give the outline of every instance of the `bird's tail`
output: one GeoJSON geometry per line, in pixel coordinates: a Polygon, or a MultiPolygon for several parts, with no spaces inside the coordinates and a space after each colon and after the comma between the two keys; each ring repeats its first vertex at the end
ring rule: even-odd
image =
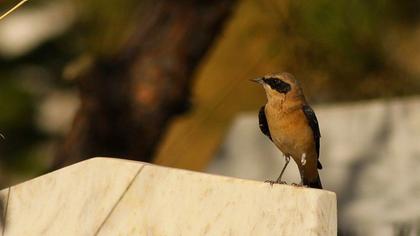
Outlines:
{"type": "Polygon", "coordinates": [[[319,175],[316,175],[318,176],[314,179],[310,180],[306,178],[303,178],[303,184],[311,188],[323,189],[322,185],[319,175]]]}

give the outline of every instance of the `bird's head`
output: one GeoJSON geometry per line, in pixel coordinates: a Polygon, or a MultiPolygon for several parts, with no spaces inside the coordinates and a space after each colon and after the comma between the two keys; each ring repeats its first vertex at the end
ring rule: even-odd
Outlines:
{"type": "Polygon", "coordinates": [[[264,87],[268,99],[278,98],[281,99],[285,99],[286,96],[297,97],[302,96],[302,92],[297,80],[294,77],[294,76],[288,73],[283,73],[279,74],[275,74],[269,75],[250,80],[256,82],[260,84],[264,87]]]}

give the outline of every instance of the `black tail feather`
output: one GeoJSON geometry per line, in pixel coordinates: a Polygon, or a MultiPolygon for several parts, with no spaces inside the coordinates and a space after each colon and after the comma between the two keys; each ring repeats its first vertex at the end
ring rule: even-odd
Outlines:
{"type": "Polygon", "coordinates": [[[319,175],[318,175],[316,179],[312,180],[309,180],[305,178],[303,180],[303,184],[311,188],[323,189],[321,181],[319,175]]]}

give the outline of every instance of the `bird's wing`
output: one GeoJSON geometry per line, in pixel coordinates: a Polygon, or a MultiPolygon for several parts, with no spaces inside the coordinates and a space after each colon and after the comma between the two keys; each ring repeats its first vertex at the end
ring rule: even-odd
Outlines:
{"type": "MultiPolygon", "coordinates": [[[[316,149],[318,157],[319,158],[320,143],[320,139],[321,135],[320,133],[318,121],[316,116],[314,112],[310,106],[306,104],[302,106],[302,108],[305,115],[312,130],[314,138],[316,149]]],[[[318,169],[322,169],[322,165],[321,164],[318,159],[318,161],[317,165],[318,169]]]]}
{"type": "Polygon", "coordinates": [[[268,125],[268,124],[265,113],[265,105],[261,107],[259,111],[259,127],[262,133],[264,134],[272,140],[268,125]]]}

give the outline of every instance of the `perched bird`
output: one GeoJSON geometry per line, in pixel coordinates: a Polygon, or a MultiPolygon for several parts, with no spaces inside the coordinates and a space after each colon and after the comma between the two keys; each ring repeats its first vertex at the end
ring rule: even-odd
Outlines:
{"type": "Polygon", "coordinates": [[[267,182],[274,183],[282,183],[281,178],[291,158],[296,162],[301,176],[301,184],[314,188],[323,189],[317,169],[322,169],[322,165],[319,161],[320,137],[319,125],[315,114],[311,107],[307,104],[302,90],[297,80],[290,73],[280,73],[282,74],[269,75],[251,80],[262,85],[266,93],[267,99],[267,103],[259,109],[259,126],[261,130],[281,151],[285,155],[286,162],[277,180],[267,182]]]}

